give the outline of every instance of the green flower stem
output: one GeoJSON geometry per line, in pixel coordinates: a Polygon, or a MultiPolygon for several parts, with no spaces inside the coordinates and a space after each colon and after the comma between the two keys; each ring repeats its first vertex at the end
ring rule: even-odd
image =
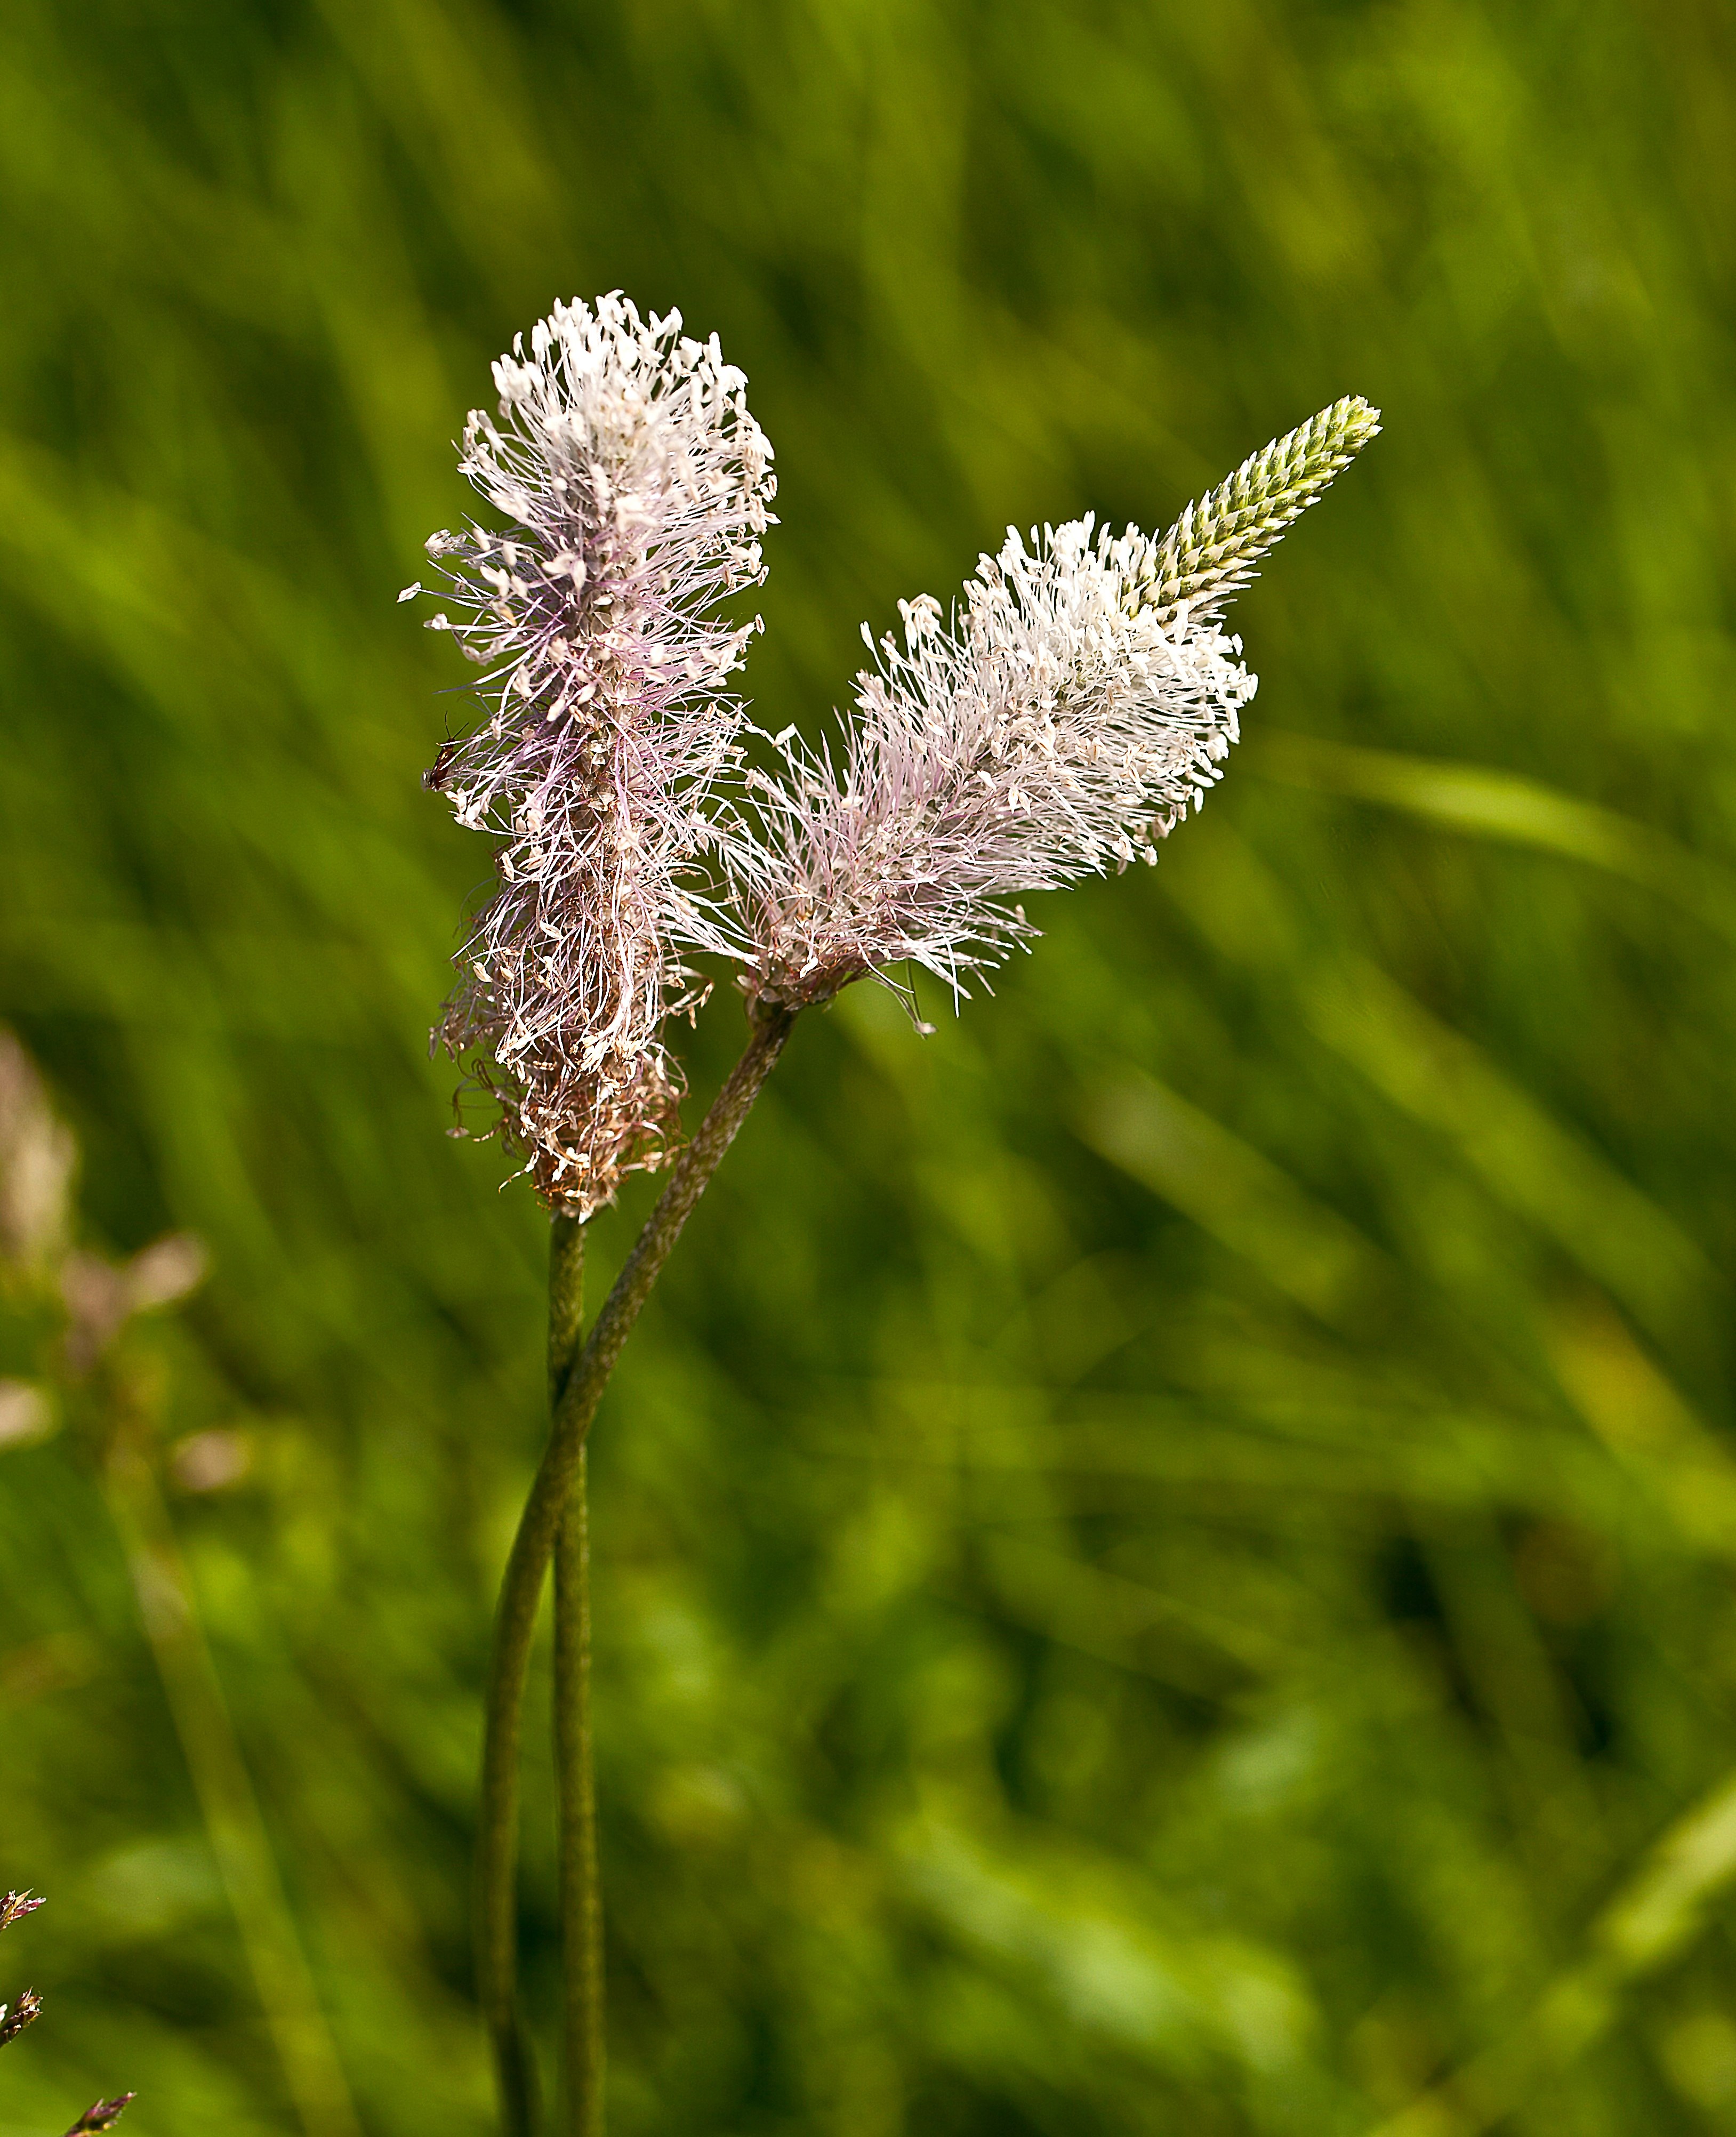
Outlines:
{"type": "Polygon", "coordinates": [[[586,1452],[581,1446],[573,1485],[558,1529],[555,1556],[555,1748],[559,1799],[560,1898],[563,1949],[563,2035],[566,2130],[569,2137],[602,2137],[606,2057],[602,1949],[602,1906],[597,1863],[596,1817],[591,1706],[591,1629],[586,1452]]]}
{"type": "Polygon", "coordinates": [[[534,2117],[532,2066],[516,2005],[516,1874],[519,1754],[523,1692],[542,1586],[592,1419],[625,1341],[678,1235],[785,1044],[796,1012],[780,1007],[757,1017],[746,1047],[693,1138],[683,1151],[561,1391],[548,1442],[520,1521],[500,1593],[488,1692],[478,1857],[478,1974],[479,1995],[494,2043],[505,2137],[530,2137],[534,2117]]]}
{"type": "MultiPolygon", "coordinates": [[[[588,1532],[588,1462],[581,1447],[577,1472],[557,1536],[555,1563],[554,1743],[559,1808],[560,1901],[563,1947],[563,2042],[565,2126],[572,2137],[602,2137],[606,2054],[601,1945],[601,1900],[597,1865],[595,1781],[591,1714],[591,1623],[588,1532]]],[[[579,1221],[557,1215],[551,1233],[548,1365],[551,1418],[555,1414],[579,1348],[585,1238],[579,1221]]]]}
{"type": "Polygon", "coordinates": [[[550,1417],[553,1419],[578,1351],[582,1323],[582,1296],[585,1248],[582,1221],[557,1214],[552,1219],[548,1288],[547,1384],[550,1417]]]}
{"type": "MultiPolygon", "coordinates": [[[[515,1896],[509,1886],[503,1932],[508,1940],[507,1971],[494,1977],[498,1990],[492,2001],[486,1957],[479,1953],[479,1976],[494,2049],[503,2121],[508,2130],[524,2136],[537,2120],[537,2087],[534,2053],[516,2003],[512,1944],[516,1939],[515,1896]]],[[[552,1219],[549,1258],[547,1349],[547,1398],[552,1421],[578,1350],[581,1324],[585,1241],[581,1222],[557,1214],[552,1219]]],[[[556,1720],[557,1771],[562,1781],[562,1851],[564,1865],[567,1764],[561,1757],[561,1594],[557,1587],[556,1720]]],[[[479,1890],[479,1919],[487,1922],[489,1893],[479,1890]]]]}

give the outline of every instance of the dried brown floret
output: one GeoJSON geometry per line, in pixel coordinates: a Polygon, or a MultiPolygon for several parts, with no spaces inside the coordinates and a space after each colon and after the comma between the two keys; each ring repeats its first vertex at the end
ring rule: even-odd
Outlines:
{"type": "Polygon", "coordinates": [[[41,2015],[41,2000],[32,1990],[22,1992],[12,2006],[0,2003],[0,2047],[7,2045],[41,2015]]]}
{"type": "Polygon", "coordinates": [[[42,1897],[32,1896],[27,1892],[8,1891],[0,1897],[0,1931],[10,1927],[14,1922],[38,1910],[46,1903],[42,1897]]]}
{"type": "Polygon", "coordinates": [[[66,2134],[66,2137],[93,2137],[93,2134],[108,2130],[116,2123],[125,2109],[136,2096],[136,2093],[128,2092],[109,2099],[100,2098],[78,2118],[66,2134]]]}
{"type": "MultiPolygon", "coordinates": [[[[98,2099],[74,2124],[66,2137],[85,2137],[110,2129],[136,2095],[129,2092],[109,2099],[98,2099]]],[[[26,1990],[10,2008],[0,2003],[0,2047],[8,2044],[41,2015],[41,2001],[32,1991],[26,1990]]],[[[43,1906],[42,1898],[10,1890],[0,1897],[0,1931],[43,1906]]]]}

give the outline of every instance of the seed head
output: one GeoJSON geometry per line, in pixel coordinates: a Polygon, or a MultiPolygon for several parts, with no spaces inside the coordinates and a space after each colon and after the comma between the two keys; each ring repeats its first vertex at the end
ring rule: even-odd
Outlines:
{"type": "MultiPolygon", "coordinates": [[[[110,2129],[136,2095],[129,2091],[111,2099],[99,2099],[80,2116],[66,2134],[66,2137],[93,2137],[110,2129]]],[[[10,2007],[0,2003],[0,2047],[7,2046],[41,2016],[41,2001],[32,1991],[25,1990],[10,2007]]],[[[26,1892],[9,1891],[0,1896],[0,1932],[41,1907],[45,1901],[26,1892]]]]}

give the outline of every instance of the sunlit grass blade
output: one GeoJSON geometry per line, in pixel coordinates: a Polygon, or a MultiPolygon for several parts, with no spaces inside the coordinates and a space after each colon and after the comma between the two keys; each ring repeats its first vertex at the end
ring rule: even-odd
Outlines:
{"type": "Polygon", "coordinates": [[[1521,2026],[1449,2080],[1381,2124],[1372,2137],[1483,2137],[1589,2052],[1618,2021],[1624,1993],[1666,1966],[1704,1932],[1708,1911],[1736,1880],[1736,1777],[1727,1778],[1665,1831],[1597,1916],[1586,1935],[1584,1955],[1554,1980],[1521,2026]]]}
{"type": "Polygon", "coordinates": [[[1626,879],[1673,901],[1726,935],[1736,936],[1736,875],[1644,823],[1499,767],[1417,757],[1262,729],[1246,752],[1249,767],[1257,775],[1400,811],[1466,835],[1575,860],[1626,879]]]}

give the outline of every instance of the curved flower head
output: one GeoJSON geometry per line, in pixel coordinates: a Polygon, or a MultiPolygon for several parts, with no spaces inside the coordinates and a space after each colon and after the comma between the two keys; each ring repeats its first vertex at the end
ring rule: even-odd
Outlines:
{"type": "Polygon", "coordinates": [[[425,781],[445,795],[460,823],[496,836],[496,878],[458,961],[462,977],[435,1034],[499,1105],[490,1128],[518,1150],[546,1200],[581,1216],[611,1198],[623,1171],[662,1163],[675,1127],[681,1079],[659,1035],[668,1016],[698,1002],[685,953],[730,947],[729,928],[706,888],[705,861],[720,841],[708,805],[720,779],[736,767],[743,708],[724,689],[758,623],[718,621],[717,603],[764,578],[761,543],[775,489],[770,445],[746,408],[743,374],[723,363],[718,346],[683,336],[678,314],[647,319],[617,295],[559,307],[494,366],[500,419],[471,414],[460,465],[485,501],[512,523],[435,534],[427,544],[460,614],[432,618],[483,669],[484,723],[444,747],[425,781]]]}
{"type": "Polygon", "coordinates": [[[819,1000],[878,966],[910,959],[962,994],[970,971],[995,964],[1033,930],[1013,898],[1155,854],[1150,837],[1167,830],[1218,774],[1255,680],[1237,660],[1238,645],[1214,627],[1167,629],[1149,611],[1128,612],[1130,538],[1097,534],[1086,519],[1025,539],[1012,530],[997,557],[983,557],[950,626],[931,596],[902,604],[902,634],[880,641],[876,666],[858,675],[855,712],[839,762],[785,742],[786,778],[761,789],[770,865],[755,888],[761,960],[756,991],[792,1004],[819,1000]]]}
{"type": "Polygon", "coordinates": [[[1367,403],[1345,401],[1257,455],[1160,538],[1097,531],[1089,518],[1024,539],[1014,529],[996,557],[984,557],[950,621],[931,596],[902,604],[902,632],[873,645],[877,664],[858,674],[855,717],[837,755],[781,737],[782,776],[753,776],[761,835],[736,864],[756,942],[746,986],[755,996],[798,1005],[826,1000],[852,980],[907,959],[936,974],[954,992],[1034,933],[1017,898],[1145,858],[1216,781],[1257,684],[1215,614],[1286,527],[1379,426],[1367,403]]]}

